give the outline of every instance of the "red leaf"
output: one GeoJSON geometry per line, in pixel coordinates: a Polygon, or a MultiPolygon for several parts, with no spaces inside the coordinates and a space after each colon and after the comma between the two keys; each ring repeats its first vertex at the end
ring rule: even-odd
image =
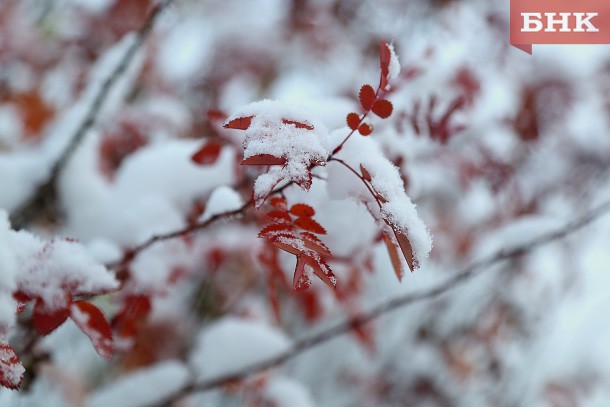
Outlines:
{"type": "Polygon", "coordinates": [[[414,271],[414,269],[419,267],[417,260],[413,257],[412,247],[406,235],[399,231],[393,230],[403,255],[411,271],[414,271]]]}
{"type": "Polygon", "coordinates": [[[206,113],[208,121],[212,122],[217,121],[225,121],[227,118],[227,114],[220,110],[216,109],[209,109],[206,113]]]}
{"type": "Polygon", "coordinates": [[[201,165],[210,165],[214,163],[218,158],[220,154],[222,148],[222,144],[216,140],[212,139],[207,142],[202,148],[192,155],[191,160],[195,163],[201,165]]]}
{"type": "Polygon", "coordinates": [[[376,98],[376,93],[372,86],[366,84],[361,87],[359,94],[359,98],[361,105],[365,111],[370,110],[374,103],[376,98]]]}
{"type": "Polygon", "coordinates": [[[265,227],[259,232],[258,237],[261,238],[274,239],[277,234],[280,233],[292,232],[292,227],[288,225],[280,224],[270,224],[265,227]]]}
{"type": "Polygon", "coordinates": [[[349,113],[346,117],[346,121],[350,129],[355,130],[357,129],[359,125],[361,120],[360,117],[357,113],[349,113]]]}
{"type": "Polygon", "coordinates": [[[22,380],[25,370],[13,348],[7,342],[0,342],[0,385],[9,389],[14,390],[18,389],[22,380]]]}
{"type": "Polygon", "coordinates": [[[371,134],[373,130],[372,126],[366,123],[362,123],[359,128],[358,130],[362,136],[367,136],[371,134]]]}
{"type": "Polygon", "coordinates": [[[287,124],[291,124],[297,127],[298,128],[310,130],[314,130],[314,128],[312,125],[300,122],[284,119],[282,119],[282,123],[287,124]]]}
{"type": "Polygon", "coordinates": [[[17,314],[19,314],[24,311],[26,306],[28,302],[32,300],[33,299],[26,294],[21,291],[16,291],[18,292],[13,293],[13,299],[17,302],[16,313],[17,314]]]}
{"type": "Polygon", "coordinates": [[[303,240],[304,245],[309,249],[314,251],[320,255],[326,257],[332,257],[332,254],[326,245],[318,238],[313,234],[309,232],[301,232],[300,236],[303,240]]]}
{"type": "Polygon", "coordinates": [[[66,306],[51,310],[48,309],[46,304],[40,299],[38,299],[34,307],[33,314],[33,322],[34,326],[39,333],[43,335],[47,335],[65,322],[70,315],[70,312],[68,308],[69,301],[66,302],[66,306]]]}
{"type": "Polygon", "coordinates": [[[241,165],[283,165],[287,162],[285,158],[278,157],[268,154],[259,154],[247,158],[241,161],[241,165]]]}
{"type": "Polygon", "coordinates": [[[311,280],[309,274],[305,270],[305,264],[306,264],[304,256],[297,256],[297,262],[293,278],[293,286],[296,291],[303,291],[308,289],[311,285],[311,280]]]}
{"type": "Polygon", "coordinates": [[[386,90],[388,83],[389,66],[391,58],[391,51],[388,44],[381,40],[380,47],[380,57],[381,79],[380,88],[386,90]]]}
{"type": "Polygon", "coordinates": [[[287,202],[285,198],[281,197],[274,197],[269,201],[270,205],[278,209],[278,210],[287,211],[287,202]]]}
{"type": "MultiPolygon", "coordinates": [[[[302,250],[301,249],[297,247],[297,241],[295,238],[294,243],[294,246],[287,243],[282,242],[278,241],[272,241],[272,245],[291,254],[298,255],[302,254],[302,250]]],[[[293,236],[284,236],[289,238],[294,238],[293,236]]]]}
{"type": "Polygon", "coordinates": [[[388,250],[389,256],[396,275],[400,281],[404,275],[403,267],[398,252],[398,248],[390,236],[389,236],[384,233],[383,238],[385,244],[388,250]]]}
{"type": "Polygon", "coordinates": [[[383,119],[385,119],[391,116],[393,110],[393,106],[392,103],[387,100],[383,99],[379,100],[373,105],[372,110],[376,115],[383,119]]]}
{"type": "Polygon", "coordinates": [[[372,178],[370,174],[362,164],[360,164],[360,168],[362,176],[365,180],[371,182],[372,178]]]}
{"type": "Polygon", "coordinates": [[[74,322],[90,339],[97,353],[104,358],[109,359],[112,357],[114,348],[112,336],[112,330],[110,325],[101,311],[94,305],[89,302],[83,301],[78,301],[71,304],[71,317],[74,322]]]}
{"type": "Polygon", "coordinates": [[[331,288],[336,289],[336,278],[332,271],[326,262],[321,259],[316,259],[312,257],[308,256],[302,256],[307,264],[313,269],[315,275],[331,288]]]}
{"type": "Polygon", "coordinates": [[[224,124],[225,128],[241,130],[247,130],[251,124],[252,120],[254,116],[249,116],[247,117],[243,117],[234,119],[229,122],[224,124]]]}
{"type": "Polygon", "coordinates": [[[316,221],[309,217],[299,217],[294,221],[294,225],[300,228],[314,233],[321,234],[326,234],[326,230],[316,221]]]}
{"type": "Polygon", "coordinates": [[[311,206],[304,204],[296,204],[291,207],[290,212],[294,215],[298,217],[310,217],[314,215],[315,215],[315,211],[311,206]]]}
{"type": "Polygon", "coordinates": [[[137,326],[150,312],[151,308],[150,297],[143,295],[132,295],[125,298],[121,311],[114,317],[112,325],[119,335],[126,338],[133,338],[136,334],[137,326]]]}
{"type": "Polygon", "coordinates": [[[292,224],[292,219],[287,211],[277,210],[273,210],[275,211],[270,211],[266,216],[272,221],[276,223],[287,224],[292,224]]]}

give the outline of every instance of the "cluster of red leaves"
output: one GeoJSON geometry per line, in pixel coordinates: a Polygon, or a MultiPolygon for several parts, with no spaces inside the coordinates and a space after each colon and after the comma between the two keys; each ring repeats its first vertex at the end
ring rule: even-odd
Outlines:
{"type": "Polygon", "coordinates": [[[351,130],[355,131],[357,130],[361,135],[366,136],[370,135],[374,129],[371,124],[364,122],[366,115],[371,111],[380,118],[385,119],[391,116],[393,109],[392,103],[387,100],[380,97],[380,88],[378,88],[376,92],[371,85],[366,84],[361,87],[359,94],[359,100],[364,112],[361,116],[354,112],[348,114],[346,118],[347,123],[351,130]]]}
{"type": "Polygon", "coordinates": [[[28,303],[34,302],[32,316],[34,328],[42,335],[46,335],[52,332],[60,326],[69,318],[91,339],[92,343],[98,354],[105,358],[110,358],[113,353],[113,347],[112,330],[104,315],[96,306],[89,302],[85,301],[75,301],[70,293],[64,293],[64,300],[61,305],[55,304],[51,305],[46,303],[41,297],[33,297],[22,291],[16,291],[13,296],[18,303],[17,314],[24,311],[28,303]]]}
{"type": "Polygon", "coordinates": [[[270,200],[270,204],[274,209],[267,213],[267,218],[274,223],[263,228],[257,236],[267,239],[271,244],[280,249],[295,255],[297,259],[293,280],[294,289],[299,291],[308,289],[312,283],[309,269],[319,278],[331,288],[336,288],[336,278],[326,260],[332,256],[327,246],[316,235],[326,234],[326,230],[313,218],[315,211],[311,206],[303,204],[294,204],[289,209],[285,198],[276,197],[270,200]]]}
{"type": "MultiPolygon", "coordinates": [[[[68,318],[72,319],[78,328],[88,336],[98,354],[107,359],[112,357],[114,349],[112,330],[104,315],[96,306],[89,302],[74,300],[72,294],[65,292],[63,301],[52,306],[39,297],[29,295],[23,291],[16,291],[13,296],[17,303],[17,314],[22,313],[26,308],[27,304],[33,302],[32,319],[34,327],[39,334],[46,335],[52,332],[64,323],[68,318]]],[[[8,343],[0,343],[0,385],[12,389],[18,389],[24,374],[15,375],[15,372],[23,372],[23,368],[15,351],[8,343]]]]}

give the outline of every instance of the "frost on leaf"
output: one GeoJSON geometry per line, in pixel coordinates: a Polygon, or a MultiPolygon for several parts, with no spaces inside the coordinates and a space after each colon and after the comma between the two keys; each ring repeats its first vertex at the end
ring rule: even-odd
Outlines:
{"type": "MultiPolygon", "coordinates": [[[[273,210],[266,215],[273,223],[260,230],[259,237],[267,239],[272,245],[297,257],[293,283],[295,290],[300,291],[308,289],[311,285],[314,274],[330,287],[335,289],[336,283],[336,278],[325,259],[333,256],[328,248],[316,235],[321,234],[326,234],[326,230],[316,221],[312,218],[316,211],[310,206],[305,204],[295,204],[288,210],[287,206],[282,210],[273,210]]],[[[279,201],[271,201],[277,205],[279,201]]]]}
{"type": "Polygon", "coordinates": [[[25,370],[13,348],[9,344],[4,341],[0,341],[0,385],[7,388],[14,390],[18,389],[23,377],[25,370]]]}
{"type": "Polygon", "coordinates": [[[384,241],[388,249],[392,264],[399,279],[403,276],[402,266],[399,256],[404,257],[408,266],[412,271],[418,268],[429,253],[432,247],[432,240],[426,227],[418,215],[414,205],[405,191],[404,185],[397,168],[384,156],[376,142],[369,138],[357,138],[345,146],[341,153],[341,158],[354,168],[359,168],[362,175],[362,180],[370,187],[357,192],[358,198],[366,203],[371,212],[380,222],[384,241]]]}
{"type": "Polygon", "coordinates": [[[72,304],[70,309],[71,313],[71,317],[74,322],[90,339],[95,349],[99,355],[107,359],[111,359],[113,352],[113,343],[111,327],[100,310],[94,305],[89,302],[83,301],[79,301],[72,304]]]}
{"type": "Polygon", "coordinates": [[[323,146],[323,141],[328,135],[327,129],[302,109],[282,102],[266,100],[247,105],[226,120],[225,128],[244,130],[246,134],[243,142],[244,150],[244,159],[241,165],[265,165],[271,167],[268,172],[258,177],[254,186],[254,197],[256,206],[260,207],[276,186],[282,181],[291,181],[298,185],[305,190],[309,190],[312,182],[310,167],[315,164],[319,165],[324,163],[329,153],[323,146]]]}
{"type": "Polygon", "coordinates": [[[389,83],[397,78],[400,72],[400,64],[394,49],[393,45],[382,41],[380,44],[380,61],[381,75],[380,88],[386,91],[390,91],[390,87],[389,83]]]}

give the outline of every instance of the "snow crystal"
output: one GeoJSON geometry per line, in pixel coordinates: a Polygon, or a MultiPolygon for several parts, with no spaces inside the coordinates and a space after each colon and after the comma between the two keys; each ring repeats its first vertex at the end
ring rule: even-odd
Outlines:
{"type": "Polygon", "coordinates": [[[220,186],[213,191],[206,205],[205,212],[201,217],[200,221],[205,221],[216,215],[221,214],[239,209],[243,204],[241,197],[235,190],[227,186],[220,186]]]}
{"type": "Polygon", "coordinates": [[[291,343],[284,333],[263,323],[255,321],[240,319],[233,317],[226,317],[206,328],[201,334],[191,358],[191,362],[198,375],[199,379],[203,380],[235,372],[241,369],[278,355],[286,351],[290,348],[291,343]]]}
{"type": "Polygon", "coordinates": [[[275,407],[312,407],[316,405],[309,391],[301,384],[293,380],[283,377],[278,377],[271,380],[268,384],[265,390],[266,395],[275,407]]]}
{"type": "Polygon", "coordinates": [[[227,119],[226,123],[239,118],[253,117],[244,140],[244,159],[260,155],[271,155],[278,158],[284,158],[287,162],[282,166],[276,165],[271,167],[268,173],[262,175],[256,180],[254,188],[254,196],[258,207],[281,180],[294,181],[306,190],[310,188],[310,179],[309,166],[313,163],[324,163],[329,153],[323,146],[328,134],[326,127],[303,108],[283,102],[267,100],[252,103],[244,107],[227,119]],[[298,127],[293,123],[286,123],[287,121],[294,122],[313,127],[313,130],[298,127]]]}
{"type": "MultiPolygon", "coordinates": [[[[400,72],[401,68],[399,60],[395,52],[393,44],[387,44],[390,51],[390,59],[388,69],[388,73],[387,78],[389,83],[393,81],[397,78],[400,72]]],[[[389,90],[390,86],[389,84],[386,86],[386,90],[389,90]]]]}
{"type": "Polygon", "coordinates": [[[189,372],[185,365],[176,361],[166,361],[158,363],[153,368],[143,369],[117,380],[109,386],[94,393],[86,402],[86,407],[104,407],[108,406],[119,407],[135,407],[153,405],[177,392],[186,385],[189,379],[189,372]]]}

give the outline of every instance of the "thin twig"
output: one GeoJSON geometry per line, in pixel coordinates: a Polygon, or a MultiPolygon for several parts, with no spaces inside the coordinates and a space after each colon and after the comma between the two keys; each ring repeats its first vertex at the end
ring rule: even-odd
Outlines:
{"type": "Polygon", "coordinates": [[[39,185],[32,197],[11,215],[11,223],[18,229],[26,226],[42,214],[48,211],[55,216],[57,211],[57,195],[56,186],[58,178],[90,129],[95,125],[101,109],[115,85],[128,69],[142,45],[148,37],[161,13],[171,4],[174,0],[164,0],[158,2],[151,11],[144,23],[135,36],[135,40],[125,52],[118,64],[104,80],[82,120],[71,137],[67,146],[52,167],[48,179],[39,185]]]}
{"type": "Polygon", "coordinates": [[[462,285],[493,265],[512,258],[530,253],[539,247],[563,238],[582,228],[610,211],[610,201],[602,204],[584,215],[573,220],[557,230],[549,232],[529,241],[513,247],[501,250],[488,257],[465,266],[452,277],[430,288],[393,298],[321,332],[296,341],[290,349],[276,356],[246,367],[238,371],[203,381],[189,384],[173,395],[154,406],[169,405],[183,397],[192,393],[205,391],[242,380],[254,374],[280,365],[298,356],[304,352],[348,332],[381,316],[411,304],[436,298],[462,285]]]}

